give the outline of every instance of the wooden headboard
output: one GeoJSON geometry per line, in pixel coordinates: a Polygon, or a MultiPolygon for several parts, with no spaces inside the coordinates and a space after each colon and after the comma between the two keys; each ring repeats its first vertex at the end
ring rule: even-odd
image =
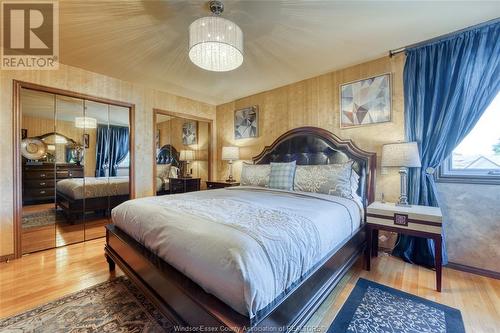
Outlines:
{"type": "Polygon", "coordinates": [[[350,140],[341,139],[332,133],[324,129],[313,127],[300,127],[289,131],[280,136],[270,146],[266,146],[262,152],[253,158],[254,164],[267,164],[271,162],[287,162],[296,161],[297,165],[316,165],[340,163],[350,160],[354,161],[353,167],[360,177],[358,190],[358,194],[362,199],[365,206],[374,201],[375,195],[376,153],[364,151],[358,147],[350,140]]]}

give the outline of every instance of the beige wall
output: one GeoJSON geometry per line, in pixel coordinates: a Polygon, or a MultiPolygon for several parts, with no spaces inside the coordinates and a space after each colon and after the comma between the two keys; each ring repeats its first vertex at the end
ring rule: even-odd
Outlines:
{"type": "Polygon", "coordinates": [[[2,136],[0,144],[0,257],[13,253],[13,162],[12,125],[12,95],[13,79],[30,82],[43,85],[135,104],[135,129],[136,135],[134,144],[135,152],[135,197],[141,197],[153,194],[152,174],[153,170],[153,139],[154,135],[152,119],[153,108],[194,115],[215,120],[215,107],[211,105],[186,98],[155,90],[91,72],[61,64],[59,70],[33,71],[0,71],[0,132],[2,136]]]}
{"type": "MultiPolygon", "coordinates": [[[[217,144],[219,179],[225,179],[227,172],[227,163],[220,160],[222,147],[226,145],[235,145],[240,147],[241,160],[249,160],[254,156],[261,152],[265,145],[271,144],[278,136],[291,129],[302,126],[313,126],[325,128],[342,138],[352,139],[360,148],[377,153],[378,161],[376,195],[377,199],[383,191],[387,200],[396,200],[399,192],[399,178],[397,170],[389,170],[389,174],[381,175],[380,166],[381,147],[385,143],[398,141],[404,139],[403,120],[403,92],[402,75],[405,57],[400,55],[392,58],[386,57],[316,77],[240,99],[232,102],[217,106],[217,144]],[[347,129],[340,129],[339,108],[339,85],[348,82],[388,72],[392,73],[393,98],[392,103],[392,122],[347,129]],[[259,138],[234,140],[234,110],[252,105],[259,105],[259,138]]],[[[235,177],[239,180],[241,169],[241,161],[234,166],[235,177]]]]}

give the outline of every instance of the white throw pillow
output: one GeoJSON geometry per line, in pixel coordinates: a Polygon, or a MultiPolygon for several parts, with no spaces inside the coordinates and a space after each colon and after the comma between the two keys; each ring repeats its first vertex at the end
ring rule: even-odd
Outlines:
{"type": "Polygon", "coordinates": [[[178,178],[178,174],[179,168],[175,166],[171,166],[170,168],[169,177],[172,178],[178,178]]]}
{"type": "Polygon", "coordinates": [[[157,164],[157,177],[158,177],[164,181],[168,180],[170,174],[171,164],[157,164]]]}
{"type": "Polygon", "coordinates": [[[271,169],[271,166],[268,164],[256,165],[245,163],[243,163],[240,184],[247,186],[255,186],[268,187],[271,169]]]}
{"type": "Polygon", "coordinates": [[[354,199],[357,194],[359,176],[355,172],[352,168],[353,161],[347,161],[349,162],[339,164],[319,165],[300,165],[296,167],[296,171],[294,185],[294,190],[299,191],[319,193],[335,195],[350,199],[354,199]]]}

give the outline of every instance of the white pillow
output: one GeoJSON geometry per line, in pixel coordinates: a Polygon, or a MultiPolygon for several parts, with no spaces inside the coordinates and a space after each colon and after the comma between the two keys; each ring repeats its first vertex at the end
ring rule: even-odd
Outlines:
{"type": "Polygon", "coordinates": [[[358,181],[359,177],[352,168],[353,161],[347,161],[349,162],[339,164],[319,165],[300,165],[296,167],[296,171],[294,183],[294,190],[299,191],[319,193],[334,195],[350,199],[354,199],[358,188],[358,181]]]}
{"type": "Polygon", "coordinates": [[[175,166],[171,166],[170,168],[169,177],[172,178],[178,178],[178,174],[179,168],[175,166]]]}
{"type": "Polygon", "coordinates": [[[161,179],[165,182],[167,180],[168,180],[170,174],[171,164],[157,164],[157,177],[161,179]]]}
{"type": "Polygon", "coordinates": [[[269,183],[271,168],[269,164],[256,165],[245,163],[243,163],[240,184],[248,186],[255,186],[268,187],[269,183]]]}

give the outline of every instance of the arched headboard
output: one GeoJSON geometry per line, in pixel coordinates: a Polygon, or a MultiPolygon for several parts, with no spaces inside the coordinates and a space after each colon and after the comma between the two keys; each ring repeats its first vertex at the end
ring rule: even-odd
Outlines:
{"type": "Polygon", "coordinates": [[[367,205],[374,201],[375,193],[376,157],[376,153],[368,152],[363,150],[358,147],[350,140],[342,140],[332,133],[324,129],[313,127],[300,127],[289,131],[280,136],[270,146],[266,146],[262,152],[253,158],[254,164],[267,164],[271,162],[290,162],[295,160],[298,165],[315,165],[341,163],[350,160],[354,161],[353,168],[360,175],[358,193],[363,200],[363,204],[367,205]]]}
{"type": "Polygon", "coordinates": [[[157,155],[156,162],[158,164],[170,164],[173,166],[179,167],[180,166],[179,159],[179,153],[175,148],[175,147],[169,144],[162,146],[159,150],[157,155]]]}

